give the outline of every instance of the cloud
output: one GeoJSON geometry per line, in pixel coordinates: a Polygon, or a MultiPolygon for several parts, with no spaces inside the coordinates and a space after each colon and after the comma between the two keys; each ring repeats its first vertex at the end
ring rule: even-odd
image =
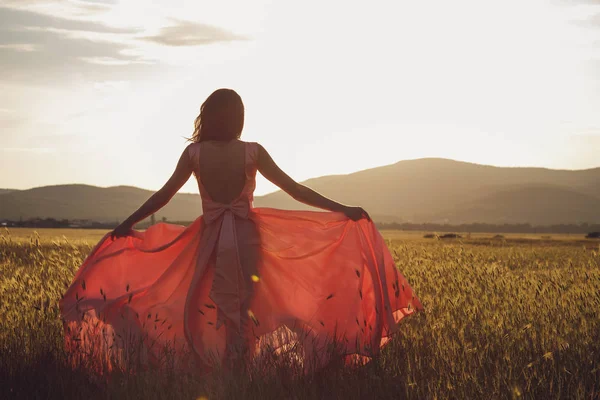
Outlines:
{"type": "Polygon", "coordinates": [[[120,66],[134,64],[152,64],[151,62],[143,60],[135,60],[119,58],[109,57],[80,57],[79,60],[92,64],[110,66],[120,66]]]}
{"type": "Polygon", "coordinates": [[[0,30],[0,57],[3,65],[0,71],[0,79],[15,81],[41,81],[50,83],[58,79],[72,79],[77,76],[85,79],[98,80],[111,79],[115,80],[125,79],[133,73],[141,73],[143,68],[147,69],[152,66],[148,61],[137,56],[123,53],[129,45],[119,43],[94,41],[87,39],[66,37],[58,32],[30,31],[13,32],[8,36],[0,30]],[[17,50],[18,47],[27,48],[32,48],[36,51],[27,51],[17,50]]]}
{"type": "Polygon", "coordinates": [[[81,20],[48,15],[32,11],[0,7],[0,57],[2,61],[0,72],[0,80],[52,83],[79,78],[95,80],[111,79],[116,80],[126,79],[133,74],[142,73],[144,68],[149,69],[152,63],[131,51],[135,44],[135,36],[140,30],[111,27],[98,22],[81,20]]]}
{"type": "Polygon", "coordinates": [[[30,122],[25,118],[20,115],[16,110],[8,108],[2,108],[0,112],[0,148],[9,144],[15,139],[17,135],[15,132],[30,122]]]}
{"type": "Polygon", "coordinates": [[[0,71],[0,81],[39,83],[43,85],[60,85],[75,79],[93,81],[143,79],[162,65],[156,55],[148,57],[146,51],[151,43],[167,47],[188,47],[242,40],[246,38],[215,26],[188,21],[169,19],[170,25],[161,29],[154,35],[150,35],[140,28],[117,27],[105,24],[92,15],[78,16],[73,13],[73,4],[79,12],[87,7],[111,7],[117,2],[112,0],[41,0],[36,2],[29,0],[6,0],[0,7],[0,57],[2,64],[0,71]],[[65,12],[56,10],[63,10],[60,4],[64,4],[65,12]]]}
{"type": "Polygon", "coordinates": [[[569,6],[590,5],[600,5],[600,0],[552,0],[551,2],[554,4],[558,5],[569,6]]]}
{"type": "Polygon", "coordinates": [[[11,44],[0,44],[0,49],[7,49],[22,52],[27,52],[36,51],[37,47],[36,46],[32,44],[22,43],[13,43],[11,44]]]}
{"type": "Polygon", "coordinates": [[[18,31],[33,28],[48,29],[52,28],[66,30],[105,33],[138,33],[140,30],[111,27],[101,23],[90,21],[60,17],[27,10],[3,7],[0,7],[0,24],[4,36],[4,32],[18,31]]]}
{"type": "Polygon", "coordinates": [[[3,147],[2,150],[3,152],[12,153],[37,153],[35,154],[44,153],[50,153],[55,151],[55,149],[54,148],[30,147],[32,148],[26,147],[3,147]]]}
{"type": "Polygon", "coordinates": [[[158,34],[153,36],[146,36],[142,39],[152,42],[169,46],[195,46],[204,45],[222,42],[227,42],[243,40],[247,40],[246,37],[240,36],[217,27],[211,25],[173,19],[174,25],[169,26],[162,28],[158,34]]]}
{"type": "Polygon", "coordinates": [[[107,5],[115,5],[119,3],[119,1],[117,0],[79,0],[79,2],[86,3],[94,4],[107,5]]]}
{"type": "Polygon", "coordinates": [[[110,1],[76,0],[2,0],[2,8],[8,8],[27,11],[33,11],[48,15],[58,12],[64,16],[74,17],[91,16],[101,14],[108,11],[119,2],[117,1],[110,1]]]}
{"type": "Polygon", "coordinates": [[[564,7],[566,12],[572,13],[571,18],[567,17],[574,25],[585,28],[600,28],[600,0],[550,0],[551,4],[564,7]]]}
{"type": "Polygon", "coordinates": [[[588,28],[600,28],[600,13],[597,13],[585,19],[579,20],[574,21],[578,26],[588,28]]]}

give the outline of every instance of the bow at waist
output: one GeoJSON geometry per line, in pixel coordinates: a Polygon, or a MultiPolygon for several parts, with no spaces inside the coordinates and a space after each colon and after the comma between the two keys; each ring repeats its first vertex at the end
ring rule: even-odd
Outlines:
{"type": "Polygon", "coordinates": [[[229,204],[225,204],[211,201],[207,202],[203,202],[203,217],[206,223],[209,224],[214,222],[220,218],[224,214],[229,211],[233,214],[241,218],[247,219],[249,214],[250,209],[250,205],[248,201],[239,200],[229,204]]]}

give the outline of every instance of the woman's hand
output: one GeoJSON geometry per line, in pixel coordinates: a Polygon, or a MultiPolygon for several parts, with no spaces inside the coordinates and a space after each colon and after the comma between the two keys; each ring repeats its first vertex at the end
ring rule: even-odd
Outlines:
{"type": "Polygon", "coordinates": [[[368,213],[361,207],[346,207],[343,211],[343,212],[346,216],[354,221],[357,221],[365,217],[368,221],[372,221],[368,213]]]}
{"type": "Polygon", "coordinates": [[[190,161],[189,152],[190,145],[183,151],[174,173],[164,186],[150,197],[142,206],[111,232],[111,238],[114,239],[127,236],[132,235],[132,229],[135,224],[143,220],[153,214],[167,204],[169,201],[186,182],[192,173],[192,169],[190,161]]]}
{"type": "Polygon", "coordinates": [[[121,237],[125,237],[130,235],[132,230],[132,226],[128,223],[127,222],[123,222],[111,232],[111,239],[115,240],[116,239],[121,237]]]}

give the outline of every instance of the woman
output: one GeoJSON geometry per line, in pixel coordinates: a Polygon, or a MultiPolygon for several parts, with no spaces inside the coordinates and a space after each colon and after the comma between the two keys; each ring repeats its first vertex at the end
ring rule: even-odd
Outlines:
{"type": "Polygon", "coordinates": [[[162,188],[111,233],[104,237],[81,266],[60,304],[66,330],[66,343],[81,360],[113,368],[116,361],[121,367],[133,359],[159,363],[168,355],[179,365],[207,367],[214,363],[227,365],[241,356],[255,359],[260,353],[293,351],[305,366],[321,366],[329,360],[334,347],[337,355],[371,357],[377,354],[389,336],[398,329],[398,320],[422,307],[405,278],[398,272],[381,236],[364,210],[335,202],[294,181],[279,168],[260,144],[240,141],[244,120],[244,105],[234,90],[220,89],[210,95],[201,106],[191,144],[185,149],[172,176],[162,188]],[[188,227],[160,223],[140,232],[132,230],[135,224],[162,208],[193,173],[197,178],[204,214],[188,227]],[[300,202],[332,212],[292,211],[251,207],[257,171],[300,202]]]}

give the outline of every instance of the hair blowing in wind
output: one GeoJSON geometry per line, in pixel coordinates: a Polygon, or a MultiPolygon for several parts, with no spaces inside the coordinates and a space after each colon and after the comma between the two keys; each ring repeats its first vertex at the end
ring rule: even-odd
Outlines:
{"type": "Polygon", "coordinates": [[[244,105],[240,96],[233,89],[218,89],[211,94],[200,107],[200,112],[194,123],[194,131],[190,140],[194,142],[200,142],[210,140],[225,141],[240,138],[244,123],[244,105]]]}

